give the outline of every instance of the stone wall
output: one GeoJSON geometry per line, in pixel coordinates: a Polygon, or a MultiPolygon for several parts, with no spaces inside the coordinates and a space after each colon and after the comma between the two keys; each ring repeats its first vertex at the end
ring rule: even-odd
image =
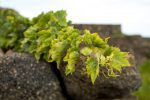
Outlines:
{"type": "Polygon", "coordinates": [[[87,29],[91,31],[92,33],[95,32],[99,33],[101,35],[107,36],[111,36],[113,33],[113,35],[117,34],[121,34],[122,33],[121,30],[121,25],[117,24],[119,25],[113,25],[109,24],[111,25],[96,24],[73,24],[74,26],[75,27],[82,30],[87,29]]]}

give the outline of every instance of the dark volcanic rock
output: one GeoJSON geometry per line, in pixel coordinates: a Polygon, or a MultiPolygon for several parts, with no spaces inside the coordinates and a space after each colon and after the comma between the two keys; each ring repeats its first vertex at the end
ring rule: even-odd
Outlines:
{"type": "MultiPolygon", "coordinates": [[[[76,66],[76,70],[72,75],[66,76],[64,73],[64,68],[65,64],[64,63],[63,67],[59,67],[62,69],[60,70],[63,78],[64,78],[64,82],[67,88],[67,90],[70,96],[74,98],[71,99],[76,100],[101,100],[111,99],[111,100],[116,98],[120,98],[124,97],[128,95],[132,92],[139,88],[139,87],[141,83],[140,77],[136,67],[134,65],[130,67],[123,68],[123,70],[119,77],[113,78],[107,78],[105,77],[101,74],[96,81],[94,85],[92,84],[90,79],[84,74],[82,72],[84,64],[85,58],[83,57],[82,56],[80,62],[78,62],[76,66]]],[[[104,68],[103,71],[105,71],[104,68]]]]}
{"type": "Polygon", "coordinates": [[[50,68],[50,65],[42,61],[38,62],[34,59],[34,57],[28,54],[14,53],[12,55],[0,57],[0,100],[65,100],[65,99],[61,92],[62,92],[61,87],[60,89],[59,83],[56,77],[52,72],[50,68]]]}

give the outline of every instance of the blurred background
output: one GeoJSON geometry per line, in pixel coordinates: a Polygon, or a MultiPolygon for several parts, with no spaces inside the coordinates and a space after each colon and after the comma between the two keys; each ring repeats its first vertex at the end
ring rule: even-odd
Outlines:
{"type": "Polygon", "coordinates": [[[129,35],[136,34],[137,36],[137,34],[141,35],[145,37],[150,37],[150,32],[149,34],[150,28],[149,29],[150,23],[150,19],[149,21],[150,15],[150,0],[43,0],[29,0],[31,1],[23,0],[0,0],[0,6],[5,7],[13,8],[26,17],[32,18],[42,12],[46,12],[50,10],[54,10],[54,11],[63,9],[67,11],[68,15],[68,19],[72,21],[73,23],[96,24],[121,24],[122,32],[129,35]]]}
{"type": "Polygon", "coordinates": [[[93,32],[97,32],[101,34],[103,36],[111,36],[112,39],[108,42],[112,45],[117,46],[121,48],[121,50],[130,52],[130,53],[134,54],[135,58],[135,62],[141,74],[142,82],[141,88],[132,94],[136,96],[141,100],[150,100],[150,45],[150,0],[29,0],[0,0],[0,7],[5,8],[11,8],[17,11],[22,15],[31,19],[36,16],[40,14],[42,12],[46,12],[51,10],[55,11],[60,10],[66,10],[68,15],[67,19],[72,21],[72,22],[75,26],[76,27],[80,29],[86,29],[86,28],[92,31],[93,32]]]}

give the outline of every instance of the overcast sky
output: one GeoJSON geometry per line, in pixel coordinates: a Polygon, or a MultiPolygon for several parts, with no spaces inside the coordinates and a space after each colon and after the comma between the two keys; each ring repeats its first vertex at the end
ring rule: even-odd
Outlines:
{"type": "Polygon", "coordinates": [[[21,13],[23,15],[30,18],[36,16],[42,12],[46,12],[50,10],[66,10],[68,14],[67,18],[73,22],[74,23],[103,24],[121,24],[122,26],[122,31],[127,34],[140,34],[145,37],[150,37],[150,0],[0,0],[0,6],[5,7],[9,7],[15,9],[21,13]]]}

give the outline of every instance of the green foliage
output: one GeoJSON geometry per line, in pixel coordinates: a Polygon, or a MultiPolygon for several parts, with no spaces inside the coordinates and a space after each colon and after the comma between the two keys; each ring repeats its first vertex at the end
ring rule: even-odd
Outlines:
{"type": "Polygon", "coordinates": [[[126,66],[130,66],[130,65],[126,57],[127,57],[128,53],[126,52],[121,52],[119,48],[112,47],[107,44],[108,38],[107,38],[104,40],[97,35],[99,34],[95,33],[91,34],[88,30],[85,30],[84,33],[83,37],[83,41],[85,44],[87,46],[80,50],[82,54],[87,57],[86,65],[87,73],[91,78],[92,82],[93,83],[94,83],[99,74],[100,71],[99,71],[101,67],[107,67],[108,71],[108,76],[117,76],[114,72],[114,70],[121,72],[122,67],[126,66]]]}
{"type": "Polygon", "coordinates": [[[79,30],[72,27],[66,19],[66,12],[62,10],[62,11],[43,13],[36,17],[31,21],[32,26],[28,28],[24,33],[25,38],[22,42],[22,49],[26,51],[34,54],[37,60],[41,59],[39,58],[44,58],[46,61],[51,62],[56,61],[57,63],[57,67],[59,68],[60,63],[63,61],[67,63],[65,73],[67,74],[65,75],[72,74],[75,70],[76,65],[80,59],[81,55],[86,57],[86,62],[85,60],[86,68],[86,72],[89,77],[90,77],[93,84],[98,76],[101,74],[100,69],[102,67],[106,67],[108,70],[108,76],[116,76],[114,70],[121,72],[121,68],[125,66],[130,66],[130,65],[127,58],[126,58],[129,54],[125,52],[121,52],[119,48],[112,47],[107,44],[107,42],[109,38],[104,39],[104,40],[96,33],[91,34],[88,30],[83,31],[83,32],[79,30]]]}
{"type": "Polygon", "coordinates": [[[21,49],[20,48],[20,43],[24,36],[23,37],[23,32],[27,29],[29,25],[29,21],[28,19],[23,17],[17,12],[11,9],[1,8],[0,11],[0,48],[4,50],[4,51],[9,49],[12,48],[10,49],[15,48],[17,50],[21,49]]]}
{"type": "Polygon", "coordinates": [[[149,96],[150,92],[150,60],[147,61],[142,65],[138,68],[140,68],[140,71],[142,79],[142,85],[139,89],[135,94],[137,97],[138,95],[138,99],[141,100],[149,100],[150,98],[150,94],[149,96]]]}

